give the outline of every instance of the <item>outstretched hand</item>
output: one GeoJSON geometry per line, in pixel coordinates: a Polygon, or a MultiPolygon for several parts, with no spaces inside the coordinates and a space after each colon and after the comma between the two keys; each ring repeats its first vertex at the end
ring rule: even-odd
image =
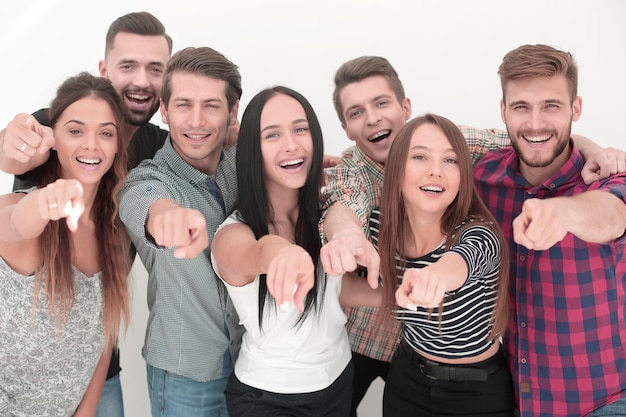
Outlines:
{"type": "Polygon", "coordinates": [[[83,188],[79,181],[72,179],[68,180],[62,179],[58,180],[44,187],[38,195],[37,201],[40,215],[43,219],[54,220],[65,218],[68,228],[73,232],[77,231],[78,221],[85,209],[84,203],[83,188]]]}
{"type": "Polygon", "coordinates": [[[206,221],[203,215],[198,210],[182,207],[170,200],[156,200],[150,208],[146,227],[147,231],[152,237],[157,245],[170,248],[175,246],[174,257],[179,258],[195,258],[208,246],[209,242],[208,234],[206,228],[206,221]]]}
{"type": "Polygon", "coordinates": [[[560,206],[561,198],[552,198],[550,199],[530,199],[525,201],[522,207],[522,211],[514,220],[512,224],[514,241],[518,244],[522,245],[531,250],[543,250],[548,249],[558,242],[562,240],[568,231],[565,215],[568,212],[560,206]]]}
{"type": "Polygon", "coordinates": [[[355,271],[359,265],[363,266],[367,268],[367,279],[371,288],[378,288],[378,283],[380,262],[380,258],[376,249],[360,230],[354,233],[347,233],[339,235],[327,243],[321,248],[320,257],[325,271],[332,275],[342,275],[345,273],[355,271]]]}
{"type": "Polygon", "coordinates": [[[315,269],[310,255],[301,247],[297,245],[285,245],[272,260],[269,265],[266,275],[266,279],[268,290],[275,299],[277,304],[282,311],[288,310],[292,304],[301,312],[304,310],[304,304],[306,296],[315,284],[315,269]]]}
{"type": "Polygon", "coordinates": [[[416,310],[418,306],[425,308],[435,308],[442,302],[445,296],[446,287],[444,278],[440,272],[427,268],[410,268],[406,270],[403,276],[402,282],[396,292],[396,303],[401,307],[414,311],[416,310]]]}
{"type": "Polygon", "coordinates": [[[39,124],[34,116],[24,113],[19,113],[10,121],[4,131],[4,139],[2,145],[2,151],[6,158],[14,160],[23,163],[28,163],[37,153],[41,154],[45,154],[54,146],[55,142],[54,136],[51,128],[39,124]]]}

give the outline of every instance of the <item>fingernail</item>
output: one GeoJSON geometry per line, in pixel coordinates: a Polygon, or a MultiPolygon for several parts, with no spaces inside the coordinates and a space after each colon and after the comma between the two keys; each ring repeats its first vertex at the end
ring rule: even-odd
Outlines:
{"type": "Polygon", "coordinates": [[[417,306],[413,304],[410,303],[406,305],[405,308],[412,311],[416,311],[417,310],[417,306]]]}
{"type": "Polygon", "coordinates": [[[279,307],[279,309],[283,312],[285,312],[289,310],[290,306],[290,302],[288,301],[284,301],[279,307]]]}

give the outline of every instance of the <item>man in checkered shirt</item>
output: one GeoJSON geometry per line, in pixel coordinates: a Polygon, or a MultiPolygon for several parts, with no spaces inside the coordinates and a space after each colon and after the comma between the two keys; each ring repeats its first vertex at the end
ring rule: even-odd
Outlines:
{"type": "MultiPolygon", "coordinates": [[[[513,375],[520,416],[626,416],[626,255],[626,174],[617,174],[588,185],[579,174],[585,160],[570,136],[572,122],[580,118],[582,102],[577,95],[577,67],[571,54],[543,45],[524,45],[505,55],[499,70],[503,92],[501,114],[510,136],[513,148],[499,150],[485,156],[475,166],[475,180],[480,194],[511,242],[511,319],[504,342],[513,375]]],[[[624,172],[623,159],[618,169],[624,172]]]]}

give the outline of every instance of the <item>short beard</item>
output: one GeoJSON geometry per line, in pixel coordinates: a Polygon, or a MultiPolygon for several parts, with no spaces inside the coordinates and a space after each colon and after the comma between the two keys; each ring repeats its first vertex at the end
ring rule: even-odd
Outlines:
{"type": "MultiPolygon", "coordinates": [[[[563,137],[560,137],[556,147],[548,159],[536,161],[537,160],[531,160],[526,157],[518,145],[517,141],[511,140],[511,145],[522,162],[529,167],[534,168],[542,168],[550,166],[566,149],[569,144],[569,139],[571,136],[571,125],[563,137]]],[[[521,138],[520,140],[524,140],[523,137],[524,132],[520,132],[516,137],[521,138]]],[[[509,138],[513,137],[509,131],[509,138]]]]}
{"type": "Polygon", "coordinates": [[[157,111],[159,107],[158,102],[153,106],[149,112],[133,113],[130,109],[126,108],[124,110],[124,118],[126,122],[130,125],[139,127],[149,122],[153,116],[157,111]]]}

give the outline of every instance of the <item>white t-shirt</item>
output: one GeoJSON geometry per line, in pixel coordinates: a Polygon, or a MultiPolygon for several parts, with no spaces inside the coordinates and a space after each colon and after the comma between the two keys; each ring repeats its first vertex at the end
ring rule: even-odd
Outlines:
{"type": "MultiPolygon", "coordinates": [[[[252,283],[239,287],[225,284],[242,324],[246,330],[243,336],[241,348],[235,367],[235,374],[240,381],[250,386],[270,392],[289,394],[313,392],[327,388],[339,377],[351,359],[350,347],[345,327],[346,317],[339,303],[339,296],[341,288],[341,276],[325,275],[327,280],[323,301],[316,310],[312,310],[303,323],[296,325],[300,313],[293,305],[286,313],[267,304],[264,309],[263,329],[259,329],[258,314],[259,275],[252,283]]],[[[239,222],[234,212],[221,226],[239,222]]],[[[212,257],[214,270],[219,275],[219,266],[212,257]]]]}

